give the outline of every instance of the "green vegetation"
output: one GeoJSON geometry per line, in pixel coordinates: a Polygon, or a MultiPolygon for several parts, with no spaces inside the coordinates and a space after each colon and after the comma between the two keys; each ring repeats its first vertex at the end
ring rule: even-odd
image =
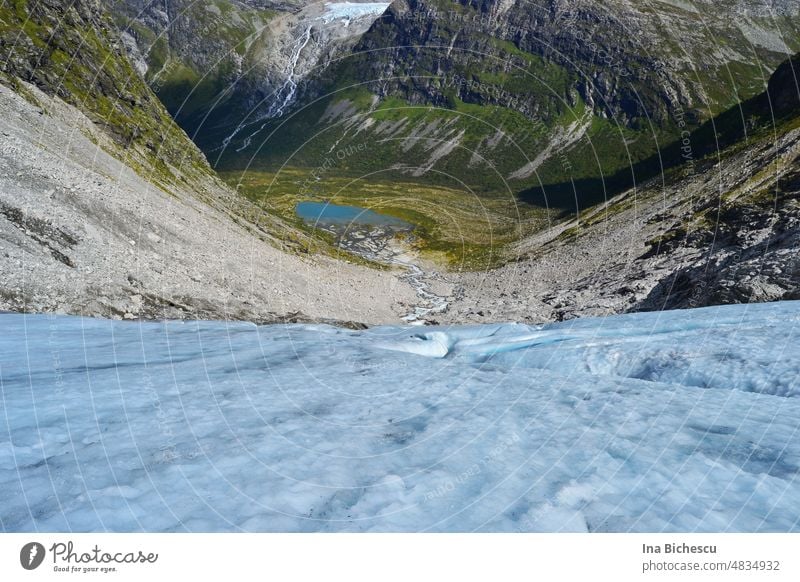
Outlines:
{"type": "MultiPolygon", "coordinates": [[[[657,151],[658,143],[651,137],[591,114],[580,98],[557,118],[546,122],[526,117],[520,110],[499,105],[470,103],[454,96],[450,108],[415,105],[397,97],[386,98],[375,105],[373,95],[364,88],[353,88],[311,104],[288,120],[271,122],[253,141],[253,146],[240,152],[229,149],[217,165],[221,170],[276,169],[283,165],[313,169],[335,154],[365,145],[365,152],[336,161],[336,173],[366,175],[392,168],[407,168],[400,179],[420,185],[467,190],[482,196],[495,197],[522,194],[521,200],[547,208],[568,209],[574,207],[573,182],[585,181],[579,193],[587,207],[608,197],[601,179],[595,184],[588,181],[598,177],[603,178],[625,171],[657,151]],[[551,147],[551,155],[526,176],[515,176],[518,171],[551,147]],[[317,123],[333,110],[345,111],[341,117],[317,123]],[[549,145],[554,136],[567,140],[565,145],[549,145]]],[[[672,139],[665,134],[662,138],[668,142],[672,139]]],[[[240,135],[248,135],[248,127],[240,135]]]]}
{"type": "MultiPolygon", "coordinates": [[[[575,88],[579,75],[542,56],[525,51],[513,43],[476,32],[476,46],[482,51],[465,60],[454,59],[447,73],[438,73],[439,49],[416,48],[413,63],[414,83],[400,81],[379,99],[370,81],[360,81],[369,73],[371,61],[387,58],[380,54],[356,54],[326,72],[320,82],[327,96],[306,104],[287,119],[275,120],[262,129],[249,147],[236,151],[241,142],[228,149],[217,162],[218,170],[276,170],[285,165],[313,170],[335,151],[367,144],[367,153],[337,163],[337,171],[346,174],[366,175],[390,168],[406,167],[402,180],[425,186],[466,189],[482,196],[519,195],[521,201],[567,213],[574,211],[577,191],[578,205],[585,208],[607,199],[606,178],[623,173],[657,152],[660,144],[673,142],[679,133],[674,127],[636,129],[619,123],[589,108],[575,88]],[[536,158],[540,161],[528,171],[520,172],[536,158]],[[410,86],[424,87],[424,99],[410,86]]],[[[224,135],[207,131],[198,142],[210,153],[218,147],[224,135]]],[[[261,121],[239,132],[240,140],[262,126],[261,121]]],[[[437,34],[448,37],[446,20],[437,34]]]]}
{"type": "Polygon", "coordinates": [[[312,236],[321,236],[322,242],[331,243],[330,238],[307,225],[295,215],[295,207],[298,202],[308,200],[327,200],[337,204],[362,206],[415,224],[414,243],[424,257],[456,269],[479,269],[503,262],[506,245],[542,228],[548,214],[538,209],[518,205],[513,197],[486,197],[468,196],[462,191],[450,188],[427,186],[380,176],[367,180],[336,175],[326,176],[309,188],[310,173],[305,169],[289,168],[277,174],[254,172],[224,172],[221,177],[266,211],[279,217],[291,226],[312,236]]]}
{"type": "Polygon", "coordinates": [[[119,28],[133,35],[147,62],[146,80],[178,123],[193,134],[208,109],[224,96],[239,74],[238,67],[249,68],[257,57],[265,25],[275,14],[273,10],[249,8],[227,0],[214,0],[199,5],[194,2],[177,0],[172,7],[175,15],[168,28],[155,30],[143,25],[137,18],[141,18],[138,5],[128,5],[123,2],[115,5],[115,21],[119,28]]]}
{"type": "MultiPolygon", "coordinates": [[[[604,68],[587,57],[577,68],[530,42],[502,40],[467,26],[470,45],[442,66],[441,48],[401,50],[391,43],[398,31],[379,21],[368,36],[379,46],[387,42],[386,52],[356,54],[327,69],[317,81],[320,99],[308,101],[287,118],[271,121],[242,152],[228,147],[216,165],[227,181],[291,226],[297,249],[336,253],[328,237],[310,231],[294,214],[294,204],[303,199],[326,199],[373,208],[416,224],[415,238],[422,253],[453,266],[482,267],[504,260],[503,247],[553,220],[592,210],[587,220],[599,220],[633,201],[603,204],[633,184],[666,173],[669,180],[687,171],[683,132],[690,132],[693,164],[707,164],[769,130],[762,103],[756,97],[702,125],[702,115],[717,113],[739,96],[758,92],[760,66],[731,62],[722,70],[698,69],[689,73],[707,93],[708,102],[687,111],[680,125],[659,94],[645,58],[628,54],[624,65],[635,70],[630,80],[653,119],[636,118],[638,104],[625,102],[627,88],[615,86],[624,115],[615,117],[577,88],[604,68]],[[391,58],[397,77],[381,81],[381,61],[391,58]],[[742,115],[750,125],[742,133],[742,115]]],[[[0,6],[0,38],[13,50],[4,70],[78,106],[114,137],[134,167],[166,188],[185,174],[210,174],[209,167],[130,66],[103,16],[94,13],[90,23],[73,11],[31,7],[34,3],[18,0],[0,6]],[[26,41],[15,42],[21,30],[26,41]]],[[[199,33],[183,45],[166,31],[153,30],[118,12],[115,22],[135,36],[148,61],[147,80],[182,126],[191,128],[235,77],[242,58],[245,68],[264,40],[261,30],[273,13],[246,9],[228,0],[215,0],[179,17],[182,34],[199,33]],[[195,42],[203,42],[202,54],[195,49],[195,42]]],[[[235,103],[223,105],[198,137],[198,143],[213,155],[232,127],[221,120],[235,117],[235,103]]],[[[463,24],[442,17],[426,40],[434,48],[453,40],[463,24]]],[[[471,14],[473,6],[447,3],[453,14],[471,14]]],[[[260,128],[263,122],[242,129],[241,139],[260,128]]],[[[680,7],[664,7],[661,13],[685,14],[680,7]]],[[[665,45],[666,54],[678,54],[683,48],[665,45]]],[[[579,235],[579,226],[562,236],[579,235]]]]}
{"type": "Polygon", "coordinates": [[[197,176],[211,176],[211,171],[202,155],[173,121],[121,52],[112,27],[105,17],[91,6],[52,8],[42,3],[15,0],[13,11],[8,5],[0,6],[0,44],[7,46],[8,58],[1,63],[7,78],[16,78],[33,83],[46,93],[54,94],[83,111],[96,125],[105,129],[121,148],[119,152],[131,166],[148,179],[168,190],[169,185],[197,176]]]}
{"type": "MultiPolygon", "coordinates": [[[[306,94],[321,96],[304,102],[286,118],[246,126],[220,158],[219,145],[229,131],[212,129],[227,114],[224,108],[197,139],[223,172],[283,176],[286,167],[309,176],[323,167],[325,185],[340,181],[359,193],[361,184],[402,184],[398,189],[370,199],[390,212],[418,223],[426,249],[432,253],[439,244],[451,263],[487,247],[486,241],[469,241],[479,246],[458,255],[453,245],[459,240],[446,233],[444,215],[457,199],[516,200],[539,217],[598,220],[629,202],[607,202],[632,186],[662,175],[669,181],[703,168],[717,143],[702,122],[763,89],[763,63],[775,62],[775,54],[755,46],[723,20],[736,8],[724,0],[721,21],[678,5],[638,6],[633,8],[651,19],[641,38],[619,38],[623,26],[614,21],[617,7],[610,7],[602,26],[587,13],[560,28],[534,7],[514,6],[514,20],[487,27],[481,4],[431,0],[424,5],[437,10],[433,27],[422,18],[393,21],[392,15],[375,23],[360,44],[366,51],[354,53],[321,73],[306,94]],[[702,36],[709,47],[750,56],[745,64],[725,57],[680,61],[702,36]],[[698,22],[693,38],[681,37],[674,23],[698,22]],[[536,21],[537,35],[514,35],[514,26],[536,21]],[[687,131],[695,148],[689,165],[681,148],[687,131]],[[408,190],[416,192],[413,202],[397,203],[408,190]],[[250,146],[237,151],[257,129],[250,146]],[[436,193],[436,204],[420,192],[436,193]]],[[[296,194],[278,213],[292,216],[296,194]]],[[[467,230],[484,227],[455,214],[467,230]]],[[[339,196],[358,204],[358,193],[339,196]]],[[[500,247],[514,237],[502,231],[500,247]]],[[[775,28],[753,15],[751,22],[775,28]]]]}
{"type": "Polygon", "coordinates": [[[581,224],[565,231],[562,236],[579,236],[583,225],[595,223],[638,202],[631,197],[608,203],[610,199],[634,185],[659,177],[669,183],[713,166],[718,156],[728,156],[756,140],[787,131],[797,119],[788,119],[777,129],[761,94],[683,135],[675,127],[654,136],[591,113],[580,97],[557,118],[546,123],[524,115],[520,110],[483,100],[480,104],[450,95],[446,107],[416,104],[397,96],[378,99],[363,85],[342,90],[307,106],[288,120],[275,120],[253,141],[259,152],[254,160],[252,150],[226,153],[220,166],[227,169],[226,180],[238,181],[243,172],[244,191],[260,204],[286,219],[293,219],[296,201],[315,198],[369,207],[417,224],[421,249],[432,257],[469,268],[478,268],[504,260],[504,246],[543,227],[549,219],[569,218],[579,207],[581,224]],[[509,175],[545,148],[549,135],[587,122],[584,136],[548,158],[529,179],[508,180],[509,175]],[[432,163],[433,150],[457,135],[459,143],[443,158],[432,163]],[[313,175],[320,176],[319,186],[310,194],[301,187],[313,175]],[[277,167],[285,163],[291,169],[262,173],[263,168],[277,167]],[[492,163],[476,162],[473,150],[485,155],[492,163]],[[415,174],[415,170],[428,165],[429,171],[415,174]],[[742,126],[742,111],[751,125],[742,126]],[[685,152],[686,139],[691,145],[690,156],[685,152]],[[490,208],[489,220],[483,213],[490,208]]]}

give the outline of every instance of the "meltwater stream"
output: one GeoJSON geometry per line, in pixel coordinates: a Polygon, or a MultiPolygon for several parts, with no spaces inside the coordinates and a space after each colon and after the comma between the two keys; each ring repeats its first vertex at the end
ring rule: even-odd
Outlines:
{"type": "Polygon", "coordinates": [[[316,228],[325,230],[337,237],[339,247],[374,262],[401,267],[407,272],[400,278],[408,283],[415,291],[418,301],[402,319],[408,323],[421,325],[430,322],[433,317],[446,311],[449,306],[448,299],[433,292],[430,281],[440,278],[439,274],[423,270],[417,263],[406,247],[397,242],[396,237],[398,233],[413,233],[414,225],[400,219],[357,206],[339,205],[328,202],[304,201],[296,205],[297,215],[316,228]]]}

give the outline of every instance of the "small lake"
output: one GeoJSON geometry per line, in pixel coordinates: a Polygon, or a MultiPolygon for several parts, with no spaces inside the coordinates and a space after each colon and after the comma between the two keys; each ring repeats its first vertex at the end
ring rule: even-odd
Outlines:
{"type": "Polygon", "coordinates": [[[304,201],[297,204],[295,209],[298,216],[307,222],[315,224],[354,225],[384,226],[399,229],[413,229],[414,225],[400,219],[357,206],[339,205],[323,202],[304,201]]]}

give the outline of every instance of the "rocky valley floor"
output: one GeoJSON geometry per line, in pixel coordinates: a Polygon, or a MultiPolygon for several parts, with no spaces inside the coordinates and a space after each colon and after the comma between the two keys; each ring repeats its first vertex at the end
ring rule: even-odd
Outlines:
{"type": "Polygon", "coordinates": [[[544,321],[636,311],[697,307],[718,304],[800,299],[800,129],[794,129],[774,140],[758,143],[716,160],[712,159],[670,173],[668,180],[657,179],[623,193],[599,207],[514,245],[508,252],[509,264],[484,272],[454,274],[448,278],[462,293],[454,297],[449,311],[440,318],[441,322],[544,321]]]}
{"type": "Polygon", "coordinates": [[[498,251],[505,254],[506,265],[479,271],[464,271],[435,264],[421,256],[407,239],[398,240],[382,229],[347,229],[345,236],[339,234],[338,245],[349,252],[380,263],[398,266],[407,270],[400,282],[413,284],[418,294],[405,321],[449,324],[504,322],[542,322],[636,311],[698,307],[719,304],[800,299],[800,128],[729,155],[670,172],[669,180],[657,179],[622,193],[573,220],[564,221],[498,251]]]}
{"type": "Polygon", "coordinates": [[[154,177],[140,175],[118,158],[116,146],[76,109],[29,86],[29,100],[0,84],[0,310],[35,312],[49,311],[113,318],[191,318],[242,319],[265,322],[303,320],[375,323],[398,321],[417,294],[393,273],[303,252],[305,242],[299,232],[291,249],[272,235],[276,229],[289,239],[293,230],[256,211],[258,221],[247,222],[241,200],[219,181],[173,189],[160,187],[154,177]]]}

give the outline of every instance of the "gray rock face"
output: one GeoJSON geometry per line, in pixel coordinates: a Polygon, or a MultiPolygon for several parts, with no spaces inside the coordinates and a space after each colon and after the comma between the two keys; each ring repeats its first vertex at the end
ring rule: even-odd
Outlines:
{"type": "Polygon", "coordinates": [[[96,0],[77,0],[71,3],[43,0],[12,11],[0,4],[0,311],[53,312],[117,318],[229,318],[259,321],[398,321],[415,294],[409,286],[398,283],[396,275],[308,254],[311,241],[301,232],[270,217],[222,184],[188,136],[180,130],[125,56],[125,44],[96,0]]]}
{"type": "MultiPolygon", "coordinates": [[[[601,3],[593,0],[492,0],[452,2],[441,0],[398,0],[360,43],[358,50],[380,51],[359,62],[362,80],[385,79],[376,90],[405,96],[413,102],[441,104],[447,100],[435,77],[461,66],[478,74],[509,72],[514,65],[524,66],[524,57],[503,52],[509,43],[527,55],[536,55],[563,67],[575,77],[572,89],[601,114],[627,125],[641,124],[646,118],[661,126],[679,111],[685,110],[702,119],[735,103],[735,92],[747,97],[763,89],[763,80],[784,58],[800,49],[800,5],[789,0],[767,4],[757,0],[639,3],[616,0],[601,3]],[[420,78],[423,72],[432,74],[432,79],[420,78]],[[415,76],[413,82],[405,80],[405,76],[415,76]]],[[[548,104],[529,103],[530,109],[548,118],[548,104]]],[[[458,97],[473,103],[477,96],[462,86],[458,97]]]]}
{"type": "Polygon", "coordinates": [[[19,85],[41,104],[37,107],[17,93],[0,84],[0,311],[64,313],[120,319],[233,319],[275,323],[284,321],[399,322],[415,292],[392,273],[340,262],[325,256],[309,256],[274,236],[292,233],[299,247],[309,240],[253,208],[219,182],[211,179],[166,190],[126,165],[127,158],[108,154],[117,151],[111,139],[76,108],[29,85],[19,85]]]}
{"type": "MultiPolygon", "coordinates": [[[[655,254],[663,259],[693,252],[698,257],[685,265],[677,265],[674,271],[663,277],[637,306],[645,310],[699,307],[712,305],[796,299],[800,298],[800,184],[800,165],[797,157],[798,147],[796,134],[788,144],[791,153],[761,161],[778,166],[780,177],[764,191],[759,200],[737,199],[725,201],[715,208],[717,219],[712,228],[700,228],[691,233],[681,232],[672,241],[671,248],[655,254]]],[[[736,191],[736,173],[730,172],[722,178],[729,182],[731,190],[736,191]]]]}
{"type": "MultiPolygon", "coordinates": [[[[0,162],[0,309],[71,312],[110,317],[225,317],[265,321],[323,319],[392,322],[413,309],[418,295],[400,275],[307,255],[310,241],[303,233],[262,213],[216,180],[199,152],[174,125],[123,53],[127,52],[161,93],[204,111],[222,74],[205,87],[190,76],[215,61],[225,62],[240,94],[228,113],[243,107],[256,118],[283,115],[293,99],[313,97],[314,83],[300,82],[355,43],[372,56],[354,71],[368,76],[376,98],[399,95],[410,102],[437,103],[449,97],[424,71],[446,76],[455,67],[479,66],[481,75],[503,75],[528,58],[543,72],[551,62],[571,74],[560,97],[519,99],[519,112],[546,121],[552,104],[586,102],[597,120],[609,115],[635,129],[643,111],[668,120],[699,101],[720,108],[725,98],[711,93],[726,63],[747,63],[778,57],[780,42],[791,43],[798,8],[795,2],[772,2],[767,14],[754,2],[716,2],[715,33],[727,39],[705,52],[706,33],[691,27],[698,3],[661,2],[657,13],[627,3],[491,1],[429,4],[450,9],[450,16],[433,15],[416,0],[398,0],[386,18],[368,26],[371,16],[327,18],[325,6],[266,2],[206,4],[200,13],[171,14],[181,2],[125,2],[138,15],[120,37],[94,0],[65,4],[49,0],[37,3],[25,36],[20,26],[0,28],[0,162]],[[190,104],[175,78],[209,90],[190,104]],[[490,56],[499,41],[508,58],[499,64],[490,56]],[[668,39],[681,33],[684,45],[661,51],[668,39]],[[735,9],[743,16],[723,27],[724,16],[735,9]],[[408,48],[419,39],[435,51],[408,48]],[[704,71],[702,82],[692,81],[688,71],[704,71]],[[764,22],[774,14],[780,23],[771,29],[764,22]],[[635,83],[648,90],[632,100],[635,83]],[[259,72],[247,86],[248,66],[259,72]]],[[[800,89],[797,57],[778,68],[767,91],[718,118],[713,138],[723,152],[699,150],[697,159],[517,244],[502,268],[480,273],[434,273],[435,296],[447,297],[447,311],[436,314],[441,323],[510,320],[549,320],[630,311],[800,298],[800,89]]],[[[431,154],[432,165],[452,154],[464,134],[458,127],[427,119],[398,142],[409,148],[440,130],[451,133],[431,154]]],[[[394,136],[405,123],[402,119],[370,123],[354,115],[355,103],[334,103],[324,115],[353,117],[367,129],[394,136]]],[[[466,81],[450,87],[465,104],[486,104],[502,98],[466,81]]],[[[581,125],[562,130],[562,140],[580,134],[581,125]]]]}
{"type": "Polygon", "coordinates": [[[201,126],[210,113],[215,126],[229,126],[231,134],[241,122],[281,116],[297,97],[298,87],[310,72],[323,68],[342,51],[347,51],[381,14],[390,2],[276,2],[253,0],[237,2],[199,3],[192,0],[106,0],[119,24],[136,43],[128,49],[134,62],[146,64],[145,76],[179,122],[191,132],[201,126]]]}
{"type": "Polygon", "coordinates": [[[158,99],[148,88],[125,55],[125,43],[98,0],[77,0],[67,3],[56,0],[44,0],[40,2],[21,2],[13,11],[4,4],[0,7],[0,81],[26,95],[24,89],[18,87],[18,81],[31,83],[47,94],[54,95],[78,108],[110,136],[118,147],[123,148],[131,163],[144,171],[158,173],[161,180],[167,181],[211,178],[212,173],[204,157],[173,121],[158,99]]]}
{"type": "Polygon", "coordinates": [[[650,181],[581,216],[580,221],[568,221],[518,244],[507,265],[480,275],[462,274],[450,278],[465,292],[442,318],[443,322],[510,320],[545,321],[637,311],[692,308],[712,305],[800,299],[800,129],[787,130],[784,124],[777,135],[762,135],[747,147],[735,147],[668,178],[650,181]]]}

